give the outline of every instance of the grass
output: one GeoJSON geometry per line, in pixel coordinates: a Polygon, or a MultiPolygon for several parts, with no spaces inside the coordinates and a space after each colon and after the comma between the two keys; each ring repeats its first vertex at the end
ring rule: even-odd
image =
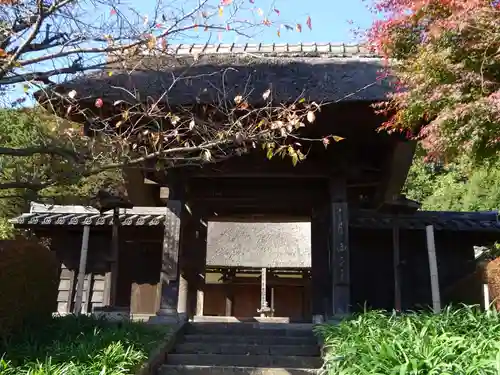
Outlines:
{"type": "Polygon", "coordinates": [[[4,344],[0,351],[3,355],[0,364],[0,375],[109,375],[130,374],[134,372],[142,362],[146,360],[150,352],[164,339],[167,332],[168,327],[153,326],[142,323],[116,323],[83,316],[81,317],[68,316],[54,318],[44,324],[37,324],[25,327],[23,331],[4,344]]]}
{"type": "Polygon", "coordinates": [[[316,327],[317,333],[324,338],[325,346],[325,369],[329,374],[342,375],[384,374],[393,375],[500,375],[500,315],[496,313],[487,314],[472,307],[464,307],[459,309],[447,308],[441,314],[423,313],[413,313],[396,316],[383,312],[369,312],[358,315],[337,325],[324,325],[316,327]]]}

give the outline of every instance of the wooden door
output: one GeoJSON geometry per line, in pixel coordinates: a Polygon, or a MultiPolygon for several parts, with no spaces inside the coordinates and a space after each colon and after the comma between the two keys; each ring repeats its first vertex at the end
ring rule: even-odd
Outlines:
{"type": "Polygon", "coordinates": [[[260,316],[257,311],[260,307],[260,285],[256,284],[242,285],[238,285],[233,285],[234,295],[233,310],[234,308],[234,316],[244,318],[260,316]]]}

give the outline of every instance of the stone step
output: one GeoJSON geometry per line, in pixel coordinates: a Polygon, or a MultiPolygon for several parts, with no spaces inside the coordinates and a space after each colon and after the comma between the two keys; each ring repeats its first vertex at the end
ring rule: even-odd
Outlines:
{"type": "Polygon", "coordinates": [[[191,323],[186,327],[185,334],[197,334],[238,335],[269,336],[305,337],[310,337],[314,336],[311,325],[280,324],[258,323],[191,323]]]}
{"type": "Polygon", "coordinates": [[[286,356],[320,356],[319,346],[315,345],[273,345],[257,344],[237,343],[195,342],[188,342],[176,345],[174,353],[191,354],[226,354],[233,355],[237,354],[244,355],[263,355],[286,356]]]}
{"type": "Polygon", "coordinates": [[[177,354],[168,354],[166,364],[173,365],[187,365],[210,366],[226,366],[251,367],[306,368],[320,368],[322,364],[321,357],[291,356],[263,355],[227,355],[205,354],[177,354]]]}
{"type": "Polygon", "coordinates": [[[270,368],[248,367],[226,366],[204,366],[182,365],[162,365],[159,369],[157,374],[160,375],[314,375],[319,374],[319,371],[315,369],[301,368],[270,368]]]}
{"type": "Polygon", "coordinates": [[[246,343],[252,345],[256,344],[269,345],[316,345],[318,341],[315,336],[301,337],[278,336],[280,335],[270,336],[238,335],[198,334],[186,334],[180,342],[190,342],[213,343],[224,343],[233,344],[246,343]]]}

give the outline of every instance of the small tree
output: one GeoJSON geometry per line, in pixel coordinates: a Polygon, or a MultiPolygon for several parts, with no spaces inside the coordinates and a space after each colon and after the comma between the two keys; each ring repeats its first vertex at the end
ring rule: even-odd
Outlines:
{"type": "MultiPolygon", "coordinates": [[[[9,166],[3,174],[0,189],[26,189],[35,193],[54,186],[72,185],[85,178],[125,167],[164,168],[220,161],[258,147],[267,148],[268,155],[287,154],[295,164],[304,157],[296,140],[290,141],[289,135],[314,120],[314,113],[320,106],[302,99],[287,105],[273,103],[271,89],[260,93],[263,105],[253,106],[247,101],[248,91],[229,98],[225,97],[209,105],[197,105],[172,108],[164,103],[170,92],[169,86],[156,98],[144,101],[139,94],[123,88],[130,100],[121,100],[109,103],[105,97],[96,99],[91,106],[82,104],[79,91],[60,92],[56,83],[97,71],[110,75],[117,71],[125,75],[134,73],[138,65],[152,57],[169,59],[171,52],[168,46],[176,41],[190,38],[205,43],[215,35],[231,33],[247,37],[266,27],[278,27],[278,36],[280,30],[303,30],[300,24],[295,27],[279,22],[280,12],[273,7],[266,13],[255,6],[254,1],[226,0],[214,4],[208,0],[178,3],[158,1],[149,17],[111,0],[97,3],[74,0],[40,0],[34,1],[4,0],[0,15],[0,87],[21,83],[26,91],[37,90],[40,101],[46,99],[44,106],[63,116],[91,124],[88,133],[82,134],[82,127],[64,119],[51,118],[54,126],[31,144],[0,148],[4,165],[9,166]],[[51,171],[34,169],[33,173],[19,173],[14,165],[27,157],[32,165],[49,165],[51,171]]],[[[173,82],[189,79],[189,66],[173,82]]],[[[20,104],[25,99],[18,99],[13,104],[20,104]]],[[[219,94],[223,88],[213,87],[219,94]]],[[[309,17],[305,22],[311,27],[309,17]]]]}
{"type": "Polygon", "coordinates": [[[497,0],[374,0],[374,9],[386,17],[374,23],[369,33],[370,40],[375,48],[391,61],[391,71],[397,79],[395,85],[398,91],[380,106],[381,110],[392,114],[391,119],[384,125],[387,130],[405,132],[420,139],[429,157],[447,161],[464,154],[476,162],[496,156],[500,150],[500,11],[497,0]]]}

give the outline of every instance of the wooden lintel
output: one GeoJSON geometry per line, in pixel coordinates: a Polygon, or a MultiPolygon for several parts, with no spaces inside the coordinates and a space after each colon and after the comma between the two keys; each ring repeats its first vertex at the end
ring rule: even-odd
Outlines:
{"type": "Polygon", "coordinates": [[[412,163],[416,147],[416,142],[412,141],[402,142],[400,141],[395,144],[393,152],[386,162],[386,170],[385,177],[382,182],[377,193],[376,199],[380,204],[396,201],[399,197],[401,189],[406,181],[407,175],[412,163]]]}

